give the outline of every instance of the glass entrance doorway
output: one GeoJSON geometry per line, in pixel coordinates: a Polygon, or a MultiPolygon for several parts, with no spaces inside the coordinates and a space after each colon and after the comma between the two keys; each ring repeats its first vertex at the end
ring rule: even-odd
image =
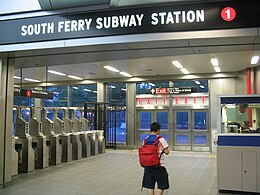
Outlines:
{"type": "Polygon", "coordinates": [[[167,110],[139,110],[137,113],[138,118],[137,121],[137,144],[141,145],[142,142],[150,132],[150,124],[153,122],[157,122],[161,124],[161,134],[168,142],[169,132],[169,111],[167,110]]]}
{"type": "Polygon", "coordinates": [[[186,110],[174,110],[173,120],[174,122],[174,149],[177,150],[207,151],[209,151],[210,141],[209,131],[208,126],[208,110],[188,110],[184,109],[186,110]]]}

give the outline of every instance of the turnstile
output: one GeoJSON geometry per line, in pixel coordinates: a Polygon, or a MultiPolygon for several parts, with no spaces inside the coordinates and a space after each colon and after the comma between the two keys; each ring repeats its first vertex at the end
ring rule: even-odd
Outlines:
{"type": "Polygon", "coordinates": [[[73,160],[77,160],[82,158],[82,144],[80,140],[80,133],[78,132],[73,132],[73,128],[74,124],[72,120],[69,118],[69,114],[68,109],[63,109],[63,115],[64,127],[64,131],[65,133],[70,135],[70,139],[72,146],[72,158],[73,160]]]}
{"type": "Polygon", "coordinates": [[[70,111],[71,113],[71,119],[73,122],[73,132],[80,133],[80,140],[82,144],[82,157],[87,157],[91,156],[91,150],[90,133],[89,135],[86,131],[88,127],[88,120],[83,117],[82,116],[82,110],[71,109],[70,111]],[[80,114],[79,118],[76,117],[76,113],[77,111],[81,113],[80,114]]]}
{"type": "Polygon", "coordinates": [[[54,125],[54,132],[59,135],[62,146],[62,156],[61,161],[64,162],[68,162],[72,161],[72,144],[70,140],[70,134],[66,133],[64,128],[65,124],[64,121],[59,118],[58,117],[58,108],[55,108],[54,111],[54,115],[53,119],[54,125]]]}
{"type": "Polygon", "coordinates": [[[15,149],[15,138],[16,137],[12,136],[12,169],[11,176],[15,176],[18,175],[18,153],[15,149]]]}
{"type": "MultiPolygon", "coordinates": [[[[49,149],[47,146],[46,140],[46,136],[42,133],[42,123],[38,121],[35,117],[35,108],[30,107],[31,115],[30,113],[29,129],[29,133],[32,137],[32,144],[33,148],[35,151],[35,167],[38,168],[44,168],[49,167],[49,149]]],[[[23,109],[24,107],[20,108],[23,109]]]]}
{"type": "Polygon", "coordinates": [[[16,135],[15,144],[15,148],[18,153],[18,172],[21,173],[26,173],[34,171],[35,163],[34,165],[35,160],[34,157],[35,157],[33,148],[32,147],[32,138],[29,134],[29,123],[22,118],[21,115],[21,111],[19,107],[15,106],[15,107],[17,111],[16,122],[16,126],[15,137],[16,135]]]}

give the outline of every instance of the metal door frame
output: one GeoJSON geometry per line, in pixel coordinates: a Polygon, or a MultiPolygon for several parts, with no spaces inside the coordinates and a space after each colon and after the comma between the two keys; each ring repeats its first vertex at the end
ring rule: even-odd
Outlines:
{"type": "Polygon", "coordinates": [[[187,151],[210,151],[210,139],[209,120],[209,109],[173,109],[173,126],[174,146],[174,150],[187,151]],[[194,130],[194,112],[205,111],[206,113],[206,122],[207,130],[194,130]],[[176,113],[179,112],[188,112],[188,130],[176,130],[176,113]],[[194,142],[194,137],[197,135],[206,135],[207,137],[207,144],[205,145],[195,145],[194,142]],[[176,136],[179,135],[188,135],[188,145],[176,145],[176,136]]]}
{"type": "Polygon", "coordinates": [[[150,128],[146,130],[140,130],[140,112],[151,112],[151,122],[156,122],[156,113],[161,112],[167,112],[168,114],[168,130],[162,130],[160,134],[167,135],[169,139],[170,137],[169,138],[170,132],[170,116],[170,112],[169,108],[165,108],[161,109],[137,109],[137,115],[136,134],[136,145],[138,148],[141,144],[140,136],[141,134],[145,134],[149,135],[150,133],[150,128]]]}

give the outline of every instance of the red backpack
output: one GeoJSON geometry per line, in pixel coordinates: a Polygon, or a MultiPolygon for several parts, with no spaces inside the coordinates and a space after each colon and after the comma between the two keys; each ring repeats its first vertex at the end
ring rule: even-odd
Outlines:
{"type": "Polygon", "coordinates": [[[151,145],[146,143],[146,139],[145,138],[144,143],[139,149],[139,161],[141,166],[144,167],[154,167],[159,166],[160,162],[160,158],[158,154],[158,147],[156,145],[159,141],[159,139],[163,137],[159,136],[157,136],[151,145]]]}

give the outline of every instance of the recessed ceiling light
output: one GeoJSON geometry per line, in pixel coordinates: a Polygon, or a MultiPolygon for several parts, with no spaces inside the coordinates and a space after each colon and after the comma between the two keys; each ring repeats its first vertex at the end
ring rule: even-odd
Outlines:
{"type": "Polygon", "coordinates": [[[84,91],[91,92],[91,90],[89,89],[83,89],[84,91]]]}
{"type": "Polygon", "coordinates": [[[74,79],[79,80],[83,80],[83,78],[71,75],[68,75],[68,77],[74,79]]]}
{"type": "Polygon", "coordinates": [[[121,75],[128,77],[132,77],[133,76],[125,72],[120,72],[121,75]]]}
{"type": "Polygon", "coordinates": [[[110,66],[104,66],[105,69],[115,72],[121,72],[119,70],[110,66]]]}
{"type": "Polygon", "coordinates": [[[180,69],[183,68],[183,67],[179,61],[172,61],[172,64],[175,66],[180,69]]]}
{"type": "Polygon", "coordinates": [[[221,72],[221,71],[220,67],[216,66],[214,68],[216,72],[221,72]]]}
{"type": "Polygon", "coordinates": [[[259,60],[259,56],[253,56],[251,60],[251,64],[257,64],[258,60],[259,60]]]}
{"type": "Polygon", "coordinates": [[[217,58],[212,58],[211,61],[212,65],[215,66],[219,66],[219,63],[217,58]]]}
{"type": "Polygon", "coordinates": [[[185,68],[181,68],[180,70],[185,74],[189,74],[189,71],[185,68]]]}
{"type": "Polygon", "coordinates": [[[21,79],[21,77],[17,76],[13,76],[14,79],[21,79]]]}
{"type": "Polygon", "coordinates": [[[66,74],[65,73],[57,72],[59,71],[48,70],[48,74],[49,73],[61,76],[66,76],[66,74]]]}
{"type": "Polygon", "coordinates": [[[40,81],[35,79],[25,78],[24,79],[24,80],[34,82],[42,82],[40,81]]]}

